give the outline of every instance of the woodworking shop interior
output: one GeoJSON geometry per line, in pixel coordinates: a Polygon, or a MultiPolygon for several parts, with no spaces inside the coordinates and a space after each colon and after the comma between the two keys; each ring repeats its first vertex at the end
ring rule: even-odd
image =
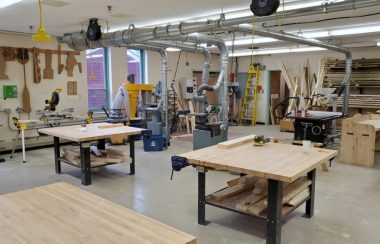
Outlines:
{"type": "Polygon", "coordinates": [[[184,1],[168,0],[156,1],[118,0],[0,0],[0,243],[199,243],[338,244],[380,243],[380,153],[380,0],[198,0],[184,1]]]}

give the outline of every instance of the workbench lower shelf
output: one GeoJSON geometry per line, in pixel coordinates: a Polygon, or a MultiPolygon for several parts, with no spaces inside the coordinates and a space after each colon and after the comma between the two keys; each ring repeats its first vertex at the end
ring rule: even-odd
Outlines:
{"type": "MultiPolygon", "coordinates": [[[[91,162],[91,167],[89,168],[96,168],[112,165],[124,163],[128,163],[126,162],[116,162],[118,163],[112,162],[113,163],[109,162],[105,163],[106,162],[91,162]]],[[[59,160],[60,161],[67,164],[71,165],[75,167],[81,168],[81,165],[79,164],[74,163],[68,160],[63,157],[60,157],[59,160]]]]}
{"type": "MultiPolygon", "coordinates": [[[[227,210],[240,213],[258,218],[265,220],[267,217],[266,212],[262,214],[258,215],[254,214],[250,212],[241,210],[237,208],[236,209],[236,205],[251,194],[252,194],[252,190],[250,189],[221,201],[214,200],[211,194],[207,196],[206,197],[206,204],[221,208],[227,210]]],[[[284,204],[282,210],[282,217],[285,218],[291,213],[310,199],[310,193],[308,196],[304,198],[297,204],[293,206],[287,205],[289,204],[284,204]]],[[[221,191],[225,189],[227,189],[226,188],[219,190],[221,191]]]]}

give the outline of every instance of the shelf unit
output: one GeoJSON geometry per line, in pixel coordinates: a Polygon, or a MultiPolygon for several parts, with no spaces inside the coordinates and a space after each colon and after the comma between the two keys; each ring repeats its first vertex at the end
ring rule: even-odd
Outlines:
{"type": "MultiPolygon", "coordinates": [[[[380,59],[357,59],[353,60],[353,64],[350,87],[350,101],[349,106],[351,110],[354,109],[358,112],[362,113],[364,110],[368,111],[378,110],[380,107],[380,95],[374,95],[380,93],[380,59]],[[378,90],[377,92],[370,94],[369,89],[373,92],[373,90],[378,90]]],[[[345,60],[327,60],[325,67],[324,87],[339,87],[343,80],[345,75],[345,60]]],[[[342,107],[343,103],[343,97],[338,98],[338,107],[342,107]]]]}

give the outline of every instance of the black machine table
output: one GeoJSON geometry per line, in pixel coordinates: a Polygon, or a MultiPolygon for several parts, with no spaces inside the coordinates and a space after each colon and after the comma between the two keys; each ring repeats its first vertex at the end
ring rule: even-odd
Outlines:
{"type": "Polygon", "coordinates": [[[287,117],[295,119],[295,126],[294,140],[309,140],[313,142],[324,143],[327,136],[332,134],[332,121],[337,119],[343,117],[343,113],[339,112],[321,111],[307,111],[306,116],[302,118],[300,113],[290,115],[287,117]],[[306,128],[306,133],[304,132],[306,128]]]}

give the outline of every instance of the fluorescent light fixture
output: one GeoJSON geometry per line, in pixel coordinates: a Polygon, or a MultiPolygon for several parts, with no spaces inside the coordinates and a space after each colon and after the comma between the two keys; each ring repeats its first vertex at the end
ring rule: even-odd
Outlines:
{"type": "Polygon", "coordinates": [[[303,36],[305,38],[319,38],[331,36],[330,35],[328,31],[319,31],[317,32],[309,32],[303,33],[299,36],[303,36]]]}
{"type": "MultiPolygon", "coordinates": [[[[318,6],[321,6],[327,2],[324,0],[321,1],[308,1],[310,2],[305,1],[303,1],[307,3],[288,4],[285,4],[285,11],[289,10],[293,10],[306,8],[318,6]]],[[[346,1],[344,0],[335,0],[334,3],[346,1]]],[[[282,6],[280,6],[278,10],[278,11],[282,11],[282,6]]]]}
{"type": "Polygon", "coordinates": [[[378,26],[370,26],[356,27],[352,28],[340,29],[332,30],[329,32],[331,36],[351,35],[359,34],[372,33],[376,32],[380,32],[380,26],[376,25],[378,26]]]}
{"type": "MultiPolygon", "coordinates": [[[[271,42],[275,42],[279,40],[271,38],[266,38],[256,37],[254,39],[254,44],[267,43],[271,42]]],[[[252,38],[245,38],[243,39],[236,39],[234,42],[234,45],[238,46],[241,45],[245,45],[252,44],[252,38]]],[[[226,45],[228,46],[232,46],[233,42],[233,41],[226,41],[226,45]]]]}
{"type": "Polygon", "coordinates": [[[9,6],[13,5],[22,1],[24,0],[1,0],[0,3],[0,9],[3,8],[5,8],[9,6]]]}
{"type": "MultiPolygon", "coordinates": [[[[257,50],[253,52],[254,55],[264,55],[275,54],[292,53],[303,52],[322,51],[327,49],[316,47],[296,47],[294,48],[289,48],[269,49],[265,49],[257,50]]],[[[252,54],[252,51],[242,51],[238,52],[234,52],[233,56],[231,52],[229,54],[230,57],[234,57],[251,56],[252,54]]]]}
{"type": "MultiPolygon", "coordinates": [[[[322,6],[325,2],[326,4],[326,0],[322,0],[324,1],[303,1],[307,3],[285,4],[285,5],[284,9],[281,3],[280,7],[279,7],[277,12],[282,12],[283,10],[287,11],[289,10],[293,10],[305,8],[318,6],[322,6]]],[[[243,11],[239,11],[230,13],[226,13],[226,19],[230,19],[246,17],[253,16],[252,12],[249,10],[241,10],[243,11]]],[[[346,0],[335,0],[334,3],[338,2],[342,2],[346,0]]],[[[279,18],[281,18],[280,15],[279,18]]]]}
{"type": "Polygon", "coordinates": [[[167,49],[166,47],[166,51],[171,52],[177,52],[181,51],[181,49],[168,47],[167,49]]]}

